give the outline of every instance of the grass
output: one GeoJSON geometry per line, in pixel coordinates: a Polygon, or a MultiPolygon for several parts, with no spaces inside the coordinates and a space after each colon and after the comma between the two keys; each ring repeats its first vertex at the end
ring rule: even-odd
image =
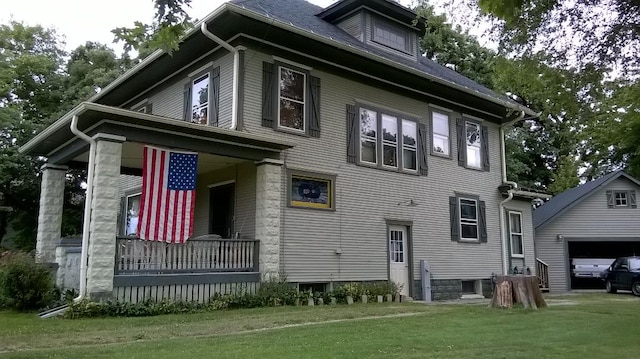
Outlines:
{"type": "Polygon", "coordinates": [[[490,309],[483,305],[376,304],[344,306],[266,308],[144,318],[114,318],[75,320],[52,319],[42,320],[31,314],[0,312],[0,357],[15,358],[189,358],[196,357],[251,358],[418,358],[430,357],[441,358],[591,358],[608,356],[635,357],[640,348],[639,299],[627,294],[613,295],[589,294],[552,298],[548,308],[537,311],[490,309]]]}

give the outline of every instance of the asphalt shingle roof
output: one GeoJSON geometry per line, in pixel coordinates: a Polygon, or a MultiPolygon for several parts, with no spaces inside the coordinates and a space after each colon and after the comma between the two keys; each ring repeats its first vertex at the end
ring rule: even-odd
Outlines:
{"type": "Polygon", "coordinates": [[[624,176],[632,179],[632,177],[628,175],[622,170],[618,170],[610,173],[591,181],[565,191],[552,198],[544,204],[533,211],[533,222],[534,228],[537,228],[544,224],[551,219],[595,191],[601,186],[609,183],[609,181],[621,176],[624,176]]]}
{"type": "Polygon", "coordinates": [[[264,16],[270,17],[275,19],[339,42],[357,48],[415,69],[482,94],[497,99],[510,102],[517,105],[515,101],[503,95],[498,94],[484,86],[450,69],[424,57],[420,57],[419,62],[385,51],[364,43],[353,37],[338,27],[316,16],[323,8],[310,3],[304,0],[233,0],[229,2],[264,16]]]}

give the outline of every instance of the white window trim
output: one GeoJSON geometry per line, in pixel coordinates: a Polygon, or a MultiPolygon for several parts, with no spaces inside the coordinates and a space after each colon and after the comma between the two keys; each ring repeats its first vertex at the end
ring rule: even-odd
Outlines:
{"type": "MultiPolygon", "coordinates": [[[[189,114],[189,122],[195,124],[206,126],[210,125],[211,113],[210,111],[211,107],[210,99],[211,97],[211,72],[205,72],[199,76],[191,78],[191,106],[189,114]],[[206,77],[208,82],[208,89],[206,106],[207,112],[206,124],[195,123],[193,118],[194,102],[193,100],[195,95],[195,86],[196,82],[202,81],[206,77]]],[[[199,108],[200,111],[203,108],[199,108]]]]}
{"type": "Polygon", "coordinates": [[[395,116],[384,113],[380,113],[380,126],[381,130],[380,134],[381,148],[381,163],[383,168],[392,169],[397,170],[402,168],[399,163],[400,156],[398,152],[398,145],[401,133],[398,129],[399,124],[399,120],[403,121],[396,116],[395,116]],[[395,119],[396,134],[396,138],[395,142],[390,141],[384,139],[384,116],[395,119]],[[385,145],[389,147],[395,147],[395,160],[396,166],[386,165],[385,162],[385,145]]]}
{"type": "MultiPolygon", "coordinates": [[[[121,229],[120,233],[121,233],[125,236],[132,236],[127,234],[127,219],[128,215],[129,199],[133,197],[140,196],[140,201],[142,193],[140,192],[134,192],[123,196],[124,200],[123,212],[122,217],[121,229]]],[[[140,208],[138,210],[138,217],[139,219],[140,208]]],[[[137,233],[133,235],[137,236],[137,233]]]]}
{"type": "Polygon", "coordinates": [[[366,107],[359,107],[358,110],[358,117],[357,115],[359,138],[359,161],[361,164],[370,166],[377,167],[378,163],[379,155],[378,156],[379,149],[378,138],[380,134],[379,133],[378,128],[381,126],[378,126],[378,112],[366,107]],[[375,131],[376,136],[375,137],[363,135],[360,117],[363,109],[369,111],[376,113],[375,118],[376,121],[375,126],[376,126],[375,131]],[[373,142],[375,145],[375,162],[365,161],[362,158],[362,142],[364,141],[373,142]]]}
{"type": "Polygon", "coordinates": [[[614,207],[618,208],[619,207],[629,207],[629,196],[627,191],[613,191],[614,203],[614,207]],[[624,200],[624,204],[620,204],[618,204],[618,195],[624,195],[624,197],[620,196],[620,202],[622,203],[622,200],[624,200]]]}
{"type": "Polygon", "coordinates": [[[479,242],[480,240],[479,212],[479,204],[477,199],[473,198],[462,197],[458,197],[458,222],[460,238],[460,241],[475,242],[479,242]],[[469,201],[473,201],[475,203],[476,211],[476,216],[475,220],[465,219],[462,218],[462,210],[461,208],[463,200],[469,201]],[[462,224],[469,225],[476,225],[476,233],[477,237],[473,238],[463,237],[462,224]]]}
{"type": "Polygon", "coordinates": [[[278,112],[277,113],[277,128],[284,131],[291,131],[297,133],[306,133],[307,127],[307,108],[308,104],[307,97],[307,84],[308,78],[307,74],[303,72],[290,67],[279,65],[277,74],[278,78],[278,84],[277,88],[278,92],[277,105],[278,112]],[[302,101],[295,100],[290,98],[284,97],[281,94],[282,69],[286,69],[293,72],[300,74],[304,77],[303,88],[303,92],[302,101]],[[280,102],[283,98],[289,101],[297,103],[302,103],[303,107],[302,116],[302,129],[298,129],[286,126],[281,125],[281,107],[280,102]]]}
{"type": "Polygon", "coordinates": [[[522,213],[515,211],[508,211],[507,215],[509,223],[509,229],[510,253],[512,258],[524,258],[525,256],[524,239],[522,218],[522,213]],[[519,235],[520,237],[522,252],[521,254],[515,253],[513,251],[513,235],[519,235]],[[511,214],[515,214],[519,216],[521,232],[514,232],[513,227],[511,221],[511,214]]]}
{"type": "Polygon", "coordinates": [[[464,131],[465,137],[464,142],[465,140],[465,151],[467,151],[466,156],[466,167],[473,169],[483,169],[482,162],[482,130],[481,132],[482,127],[479,123],[471,121],[465,121],[465,126],[464,131]],[[466,137],[467,129],[469,125],[475,126],[478,131],[478,146],[469,145],[466,137]],[[478,149],[479,157],[479,162],[477,166],[472,165],[468,162],[470,157],[468,152],[470,147],[475,149],[476,148],[478,149]]]}
{"type": "Polygon", "coordinates": [[[413,174],[417,174],[420,168],[418,153],[419,153],[419,121],[406,117],[394,111],[386,111],[379,108],[360,105],[357,112],[359,141],[358,146],[358,163],[364,166],[413,174]],[[376,113],[376,137],[367,136],[363,136],[361,126],[360,115],[362,109],[376,113]],[[396,141],[393,145],[390,141],[385,140],[383,136],[383,126],[382,117],[384,116],[392,117],[396,119],[396,141]],[[363,140],[376,143],[376,162],[362,161],[362,144],[363,140]],[[415,134],[415,146],[404,144],[404,135],[402,125],[404,121],[413,123],[416,129],[415,134]],[[384,144],[396,147],[396,166],[391,166],[384,164],[384,144]],[[414,151],[416,168],[412,169],[404,167],[404,149],[414,151]]]}
{"type": "Polygon", "coordinates": [[[431,131],[432,135],[431,142],[431,151],[433,155],[449,158],[451,157],[451,123],[449,114],[444,112],[436,111],[431,111],[431,131]],[[435,120],[436,114],[447,118],[446,119],[448,133],[444,134],[436,132],[434,122],[435,124],[435,120]],[[436,135],[441,137],[446,138],[448,145],[446,149],[447,153],[441,153],[436,151],[434,147],[436,135]]]}
{"type": "Polygon", "coordinates": [[[133,111],[140,112],[141,109],[145,109],[145,112],[142,113],[146,113],[146,106],[148,103],[149,99],[147,98],[146,98],[141,101],[130,107],[130,110],[133,111]]]}
{"type": "MultiPolygon", "coordinates": [[[[418,136],[419,126],[418,122],[402,118],[400,121],[399,127],[402,131],[398,135],[401,142],[402,147],[401,152],[402,150],[402,160],[403,162],[400,167],[404,171],[410,172],[414,173],[418,171],[419,165],[418,160],[419,162],[418,153],[418,136]],[[416,131],[414,135],[415,137],[415,145],[404,144],[404,122],[409,122],[413,123],[416,131]],[[416,167],[415,169],[409,169],[404,167],[404,150],[413,151],[414,155],[416,167]]],[[[400,155],[398,160],[400,160],[400,155]]]]}

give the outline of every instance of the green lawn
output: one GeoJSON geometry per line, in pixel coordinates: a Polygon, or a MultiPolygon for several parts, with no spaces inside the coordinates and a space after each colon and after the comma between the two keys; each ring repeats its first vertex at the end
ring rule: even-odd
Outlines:
{"type": "Polygon", "coordinates": [[[0,357],[15,358],[171,358],[391,358],[463,358],[587,358],[606,357],[627,358],[636,357],[640,349],[640,299],[629,295],[584,294],[551,298],[549,308],[536,311],[490,309],[483,305],[374,304],[346,306],[268,308],[142,318],[119,318],[72,320],[54,319],[40,320],[32,314],[0,312],[0,357]]]}

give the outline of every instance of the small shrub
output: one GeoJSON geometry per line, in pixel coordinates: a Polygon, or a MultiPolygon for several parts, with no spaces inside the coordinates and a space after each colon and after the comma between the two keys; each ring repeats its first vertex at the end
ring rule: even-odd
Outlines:
{"type": "Polygon", "coordinates": [[[59,292],[56,288],[50,270],[44,265],[35,262],[33,256],[22,252],[16,252],[8,254],[4,254],[0,260],[0,298],[0,302],[6,307],[12,308],[23,311],[34,310],[46,307],[59,298],[59,292]]]}

